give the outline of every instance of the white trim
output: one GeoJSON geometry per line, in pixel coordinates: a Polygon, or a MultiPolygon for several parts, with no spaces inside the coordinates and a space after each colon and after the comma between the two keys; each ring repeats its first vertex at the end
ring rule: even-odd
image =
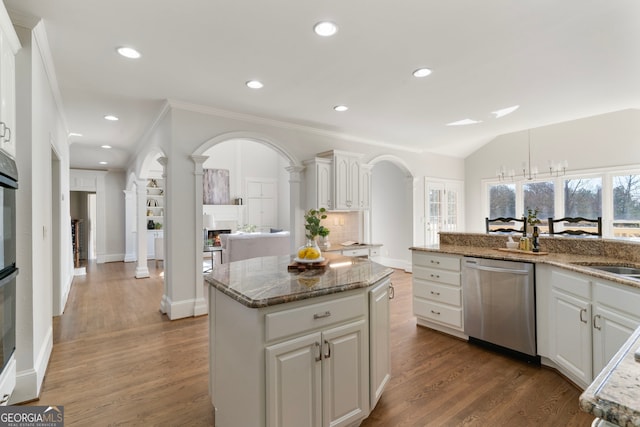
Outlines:
{"type": "Polygon", "coordinates": [[[30,401],[39,397],[40,391],[52,351],[53,347],[53,329],[51,324],[48,329],[47,334],[41,346],[33,367],[22,371],[18,371],[16,375],[16,386],[10,400],[10,404],[30,401]]]}

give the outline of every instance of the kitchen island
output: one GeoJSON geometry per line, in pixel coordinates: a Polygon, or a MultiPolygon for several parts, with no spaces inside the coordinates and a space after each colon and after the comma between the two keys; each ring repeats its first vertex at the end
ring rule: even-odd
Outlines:
{"type": "Polygon", "coordinates": [[[372,411],[390,377],[389,334],[389,293],[391,269],[365,259],[324,253],[329,263],[328,267],[289,271],[293,257],[285,256],[255,258],[217,266],[205,279],[209,286],[210,356],[210,393],[215,412],[216,426],[343,426],[356,425],[372,411]]]}

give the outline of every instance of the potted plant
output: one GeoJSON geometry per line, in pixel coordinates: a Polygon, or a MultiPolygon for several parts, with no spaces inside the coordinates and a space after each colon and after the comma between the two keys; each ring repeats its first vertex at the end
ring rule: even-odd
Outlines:
{"type": "Polygon", "coordinates": [[[318,236],[326,237],[329,233],[329,229],[321,225],[321,221],[327,217],[325,208],[320,208],[319,210],[311,209],[305,213],[305,236],[307,239],[307,243],[298,250],[298,260],[303,260],[307,262],[310,262],[322,260],[321,253],[317,240],[318,236]]]}

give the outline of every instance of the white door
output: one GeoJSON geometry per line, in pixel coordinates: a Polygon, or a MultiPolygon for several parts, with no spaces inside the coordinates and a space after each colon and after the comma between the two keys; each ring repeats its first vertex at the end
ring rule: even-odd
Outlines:
{"type": "Polygon", "coordinates": [[[366,357],[367,352],[365,346],[368,329],[365,319],[325,331],[322,335],[323,368],[323,426],[338,427],[353,425],[356,421],[362,419],[368,412],[369,385],[368,376],[368,361],[366,357]]]}
{"type": "Polygon", "coordinates": [[[322,426],[322,366],[320,354],[321,333],[314,333],[266,348],[266,392],[267,426],[272,427],[298,427],[303,426],[318,427],[322,426]]]}
{"type": "Polygon", "coordinates": [[[554,288],[551,296],[552,304],[550,308],[551,326],[551,335],[550,346],[552,360],[570,372],[586,384],[590,383],[592,379],[592,345],[591,322],[591,304],[587,301],[564,293],[554,288]]]}
{"type": "Polygon", "coordinates": [[[246,188],[247,224],[256,226],[256,231],[269,231],[270,227],[277,227],[277,194],[276,183],[271,180],[262,180],[255,179],[246,181],[246,188]]]}
{"type": "Polygon", "coordinates": [[[453,181],[434,181],[427,178],[425,184],[425,209],[426,213],[425,230],[425,244],[429,245],[439,243],[439,238],[438,233],[441,231],[459,231],[462,225],[462,185],[453,181]]]}
{"type": "Polygon", "coordinates": [[[391,368],[390,347],[390,311],[389,290],[390,280],[387,279],[370,291],[369,295],[370,313],[370,382],[370,409],[374,408],[383,392],[386,385],[390,379],[391,368]]]}

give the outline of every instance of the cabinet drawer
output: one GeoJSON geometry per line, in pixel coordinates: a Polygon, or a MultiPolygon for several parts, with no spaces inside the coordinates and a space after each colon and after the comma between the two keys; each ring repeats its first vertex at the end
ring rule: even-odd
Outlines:
{"type": "Polygon", "coordinates": [[[380,254],[380,248],[378,247],[371,247],[373,248],[369,248],[369,256],[373,257],[375,256],[379,256],[380,254]]]}
{"type": "Polygon", "coordinates": [[[369,255],[369,249],[367,248],[362,248],[358,249],[354,249],[344,250],[342,251],[342,255],[347,256],[356,256],[360,257],[361,256],[365,256],[365,257],[369,255]]]}
{"type": "Polygon", "coordinates": [[[366,299],[362,294],[352,296],[282,311],[271,313],[265,315],[265,338],[267,342],[290,336],[302,334],[315,329],[357,318],[365,316],[366,310],[366,299]]]}
{"type": "Polygon", "coordinates": [[[598,304],[605,305],[628,314],[636,318],[640,318],[640,291],[632,287],[603,282],[595,282],[593,293],[593,300],[598,304]]]}
{"type": "Polygon", "coordinates": [[[449,256],[441,254],[435,254],[427,252],[413,251],[412,260],[414,265],[454,271],[460,272],[461,268],[461,260],[459,256],[455,256],[453,255],[449,256]]]}
{"type": "Polygon", "coordinates": [[[7,406],[10,397],[14,390],[16,383],[16,362],[14,357],[12,356],[6,366],[5,369],[0,377],[0,405],[7,406]]]}
{"type": "Polygon", "coordinates": [[[452,305],[457,307],[461,307],[461,289],[423,281],[419,279],[415,279],[413,285],[413,292],[414,296],[424,298],[429,300],[452,305]]]}
{"type": "Polygon", "coordinates": [[[413,274],[414,278],[423,280],[436,282],[448,284],[456,286],[460,286],[460,273],[451,271],[441,270],[431,268],[427,268],[419,266],[413,266],[413,274]]]}
{"type": "Polygon", "coordinates": [[[462,328],[462,309],[449,306],[426,300],[422,298],[414,297],[413,302],[414,315],[422,318],[431,320],[457,328],[462,328]]]}

